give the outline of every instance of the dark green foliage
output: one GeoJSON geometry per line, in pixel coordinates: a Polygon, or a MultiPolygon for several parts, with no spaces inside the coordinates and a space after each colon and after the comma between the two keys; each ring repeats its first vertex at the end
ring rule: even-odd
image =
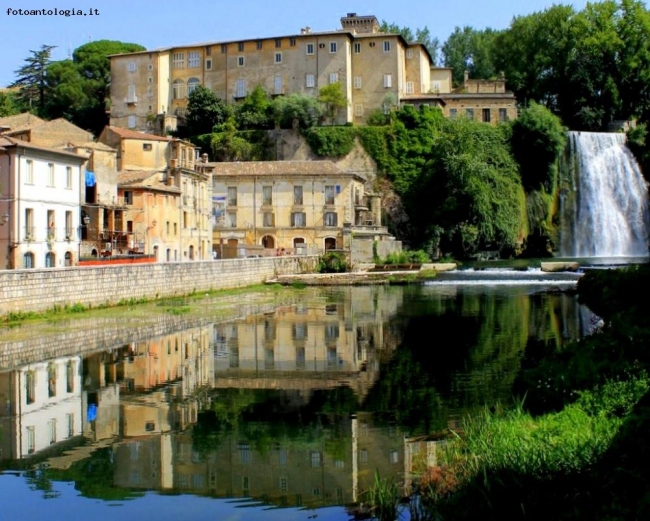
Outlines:
{"type": "Polygon", "coordinates": [[[347,106],[347,99],[340,82],[334,82],[319,89],[318,100],[324,107],[324,116],[329,119],[331,124],[333,125],[340,110],[347,106]]]}
{"type": "Polygon", "coordinates": [[[9,91],[5,92],[0,92],[0,117],[4,117],[18,114],[23,111],[19,100],[16,92],[9,91]]]}
{"type": "Polygon", "coordinates": [[[209,89],[202,86],[197,86],[189,96],[188,101],[188,109],[186,117],[186,127],[182,132],[182,137],[199,135],[211,133],[215,126],[223,124],[232,113],[232,109],[228,105],[209,89]]]}
{"type": "Polygon", "coordinates": [[[348,272],[349,266],[343,253],[335,252],[326,252],[319,260],[317,270],[320,273],[339,273],[348,272]]]}
{"type": "Polygon", "coordinates": [[[647,182],[650,180],[650,148],[648,145],[648,139],[647,124],[638,124],[627,133],[627,145],[634,155],[642,170],[647,182]]]}
{"type": "Polygon", "coordinates": [[[268,137],[265,131],[237,131],[234,123],[234,119],[230,118],[224,123],[215,127],[215,131],[211,136],[210,147],[215,161],[261,161],[269,159],[269,144],[268,137]]]}
{"type": "Polygon", "coordinates": [[[323,157],[341,157],[347,155],[352,149],[355,143],[356,131],[354,127],[315,127],[306,130],[303,134],[312,151],[317,155],[323,157]]]}
{"type": "Polygon", "coordinates": [[[278,97],[271,102],[270,110],[271,116],[276,126],[284,129],[299,128],[303,130],[315,126],[321,118],[322,114],[321,108],[318,102],[315,98],[307,96],[302,96],[298,94],[293,94],[288,96],[282,96],[278,97]]]}
{"type": "Polygon", "coordinates": [[[235,117],[238,129],[242,130],[253,129],[267,129],[272,127],[272,121],[270,114],[271,100],[262,87],[258,85],[254,88],[252,92],[246,96],[244,100],[235,106],[235,117]]]}
{"type": "Polygon", "coordinates": [[[567,136],[566,131],[558,117],[542,105],[532,102],[512,124],[512,150],[515,158],[519,164],[523,186],[527,191],[544,189],[550,193],[554,181],[553,177],[556,172],[555,165],[560,155],[565,149],[567,142],[567,136]]]}
{"type": "Polygon", "coordinates": [[[442,52],[444,59],[444,65],[453,69],[453,83],[457,86],[462,86],[465,70],[469,73],[470,78],[487,79],[495,77],[497,73],[492,60],[492,49],[497,32],[489,28],[477,30],[465,25],[462,29],[457,26],[442,47],[442,52]]]}

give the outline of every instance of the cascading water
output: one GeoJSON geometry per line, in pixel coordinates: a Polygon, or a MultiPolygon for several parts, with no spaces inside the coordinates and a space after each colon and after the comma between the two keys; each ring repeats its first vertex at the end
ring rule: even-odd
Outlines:
{"type": "Polygon", "coordinates": [[[648,233],[649,229],[648,188],[636,160],[626,145],[625,134],[612,133],[570,132],[571,190],[565,190],[561,198],[562,228],[561,233],[560,255],[567,257],[648,257],[648,233]]]}

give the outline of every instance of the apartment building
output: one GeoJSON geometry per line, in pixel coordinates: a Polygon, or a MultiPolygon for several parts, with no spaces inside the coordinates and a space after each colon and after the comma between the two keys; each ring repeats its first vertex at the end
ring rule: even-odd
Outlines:
{"type": "Polygon", "coordinates": [[[212,189],[210,167],[203,162],[196,159],[197,149],[193,144],[183,140],[160,136],[109,126],[100,134],[99,141],[117,150],[118,182],[118,200],[125,208],[123,233],[109,239],[110,251],[152,254],[157,261],[165,262],[203,260],[212,259],[211,193],[212,189]]]}
{"type": "Polygon", "coordinates": [[[359,16],[355,12],[341,18],[341,30],[314,33],[308,26],[297,33],[278,37],[207,43],[159,49],[111,56],[111,125],[161,134],[176,127],[177,121],[185,115],[188,95],[199,85],[206,86],[226,102],[235,103],[260,85],[272,96],[298,94],[316,97],[323,86],[336,82],[341,84],[347,100],[347,107],[339,112],[335,123],[353,122],[362,125],[372,110],[395,105],[406,95],[418,95],[430,92],[432,59],[423,44],[406,42],[399,34],[379,33],[379,22],[375,16],[359,16]]]}
{"type": "Polygon", "coordinates": [[[80,189],[81,169],[87,158],[75,153],[40,146],[0,134],[0,251],[4,252],[0,265],[6,269],[63,267],[73,265],[78,257],[80,221],[80,189]]]}
{"type": "Polygon", "coordinates": [[[343,171],[330,161],[274,161],[270,162],[245,162],[211,163],[213,176],[212,207],[214,249],[219,257],[236,257],[239,245],[256,245],[263,249],[264,254],[289,253],[335,249],[350,249],[353,234],[380,240],[388,237],[387,229],[381,226],[379,204],[368,205],[368,198],[378,199],[365,192],[366,179],[356,173],[343,171]]]}

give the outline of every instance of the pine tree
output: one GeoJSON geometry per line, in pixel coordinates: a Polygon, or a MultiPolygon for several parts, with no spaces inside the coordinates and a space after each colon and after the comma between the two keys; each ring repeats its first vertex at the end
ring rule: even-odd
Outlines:
{"type": "Polygon", "coordinates": [[[44,116],[47,91],[47,79],[46,70],[51,61],[51,51],[56,47],[49,45],[43,45],[39,51],[30,51],[31,56],[25,59],[25,65],[14,72],[18,79],[8,87],[19,89],[18,99],[32,111],[34,111],[40,116],[44,116]]]}

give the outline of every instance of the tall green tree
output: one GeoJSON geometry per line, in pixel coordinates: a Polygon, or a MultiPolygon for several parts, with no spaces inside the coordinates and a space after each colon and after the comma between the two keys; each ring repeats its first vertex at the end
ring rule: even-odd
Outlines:
{"type": "Polygon", "coordinates": [[[40,116],[45,116],[46,97],[48,93],[47,72],[48,65],[51,63],[51,53],[55,46],[49,45],[42,45],[39,51],[30,50],[31,55],[24,60],[25,64],[15,72],[17,78],[8,88],[18,88],[18,98],[21,103],[40,116]]]}
{"type": "Polygon", "coordinates": [[[347,99],[340,82],[335,82],[320,88],[318,96],[318,101],[323,104],[325,116],[330,119],[330,121],[333,125],[339,111],[347,106],[347,99]]]}
{"type": "Polygon", "coordinates": [[[495,77],[497,73],[493,61],[492,52],[495,38],[498,32],[488,28],[481,31],[466,26],[461,28],[457,26],[442,46],[442,52],[445,66],[452,68],[452,72],[454,85],[462,85],[465,71],[469,72],[470,77],[488,79],[495,77]]]}
{"type": "Polygon", "coordinates": [[[270,128],[272,122],[270,116],[270,109],[271,101],[268,95],[261,85],[257,85],[250,94],[247,95],[243,101],[236,105],[235,110],[237,125],[240,130],[253,129],[265,129],[270,128]]]}
{"type": "Polygon", "coordinates": [[[232,114],[232,109],[214,93],[209,89],[203,86],[197,86],[190,94],[188,98],[188,108],[186,118],[186,127],[181,133],[183,137],[193,136],[212,133],[215,126],[220,125],[227,121],[232,114]]]}
{"type": "Polygon", "coordinates": [[[17,98],[17,93],[8,90],[4,92],[0,91],[0,117],[4,117],[18,114],[23,111],[20,104],[17,98]]]}

